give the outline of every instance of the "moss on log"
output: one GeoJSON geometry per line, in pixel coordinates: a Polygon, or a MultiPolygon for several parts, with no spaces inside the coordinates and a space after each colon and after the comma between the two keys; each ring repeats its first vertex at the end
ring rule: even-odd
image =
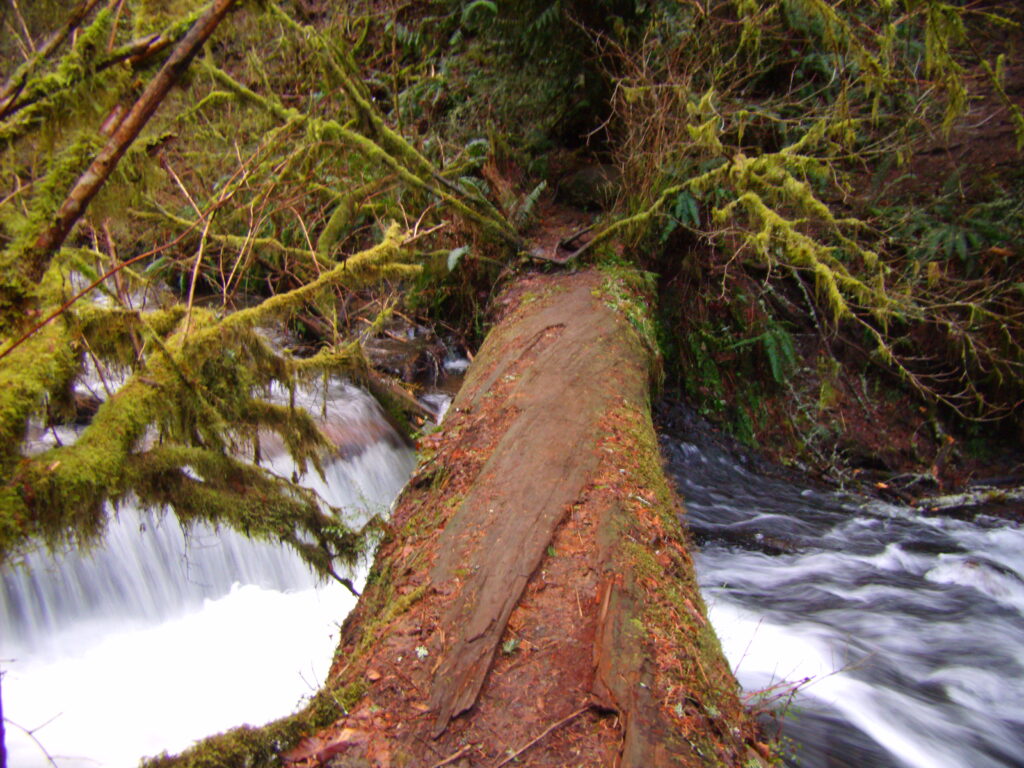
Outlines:
{"type": "MultiPolygon", "coordinates": [[[[500,766],[515,758],[531,766],[757,766],[769,756],[738,696],[738,689],[705,615],[679,516],[682,510],[663,474],[649,408],[652,357],[621,308],[627,288],[599,271],[523,279],[502,299],[502,316],[477,356],[441,432],[421,440],[421,462],[398,505],[360,601],[345,625],[329,684],[331,689],[363,691],[338,719],[279,755],[286,766],[500,766]]],[[[184,765],[210,765],[198,759],[184,765]]]]}

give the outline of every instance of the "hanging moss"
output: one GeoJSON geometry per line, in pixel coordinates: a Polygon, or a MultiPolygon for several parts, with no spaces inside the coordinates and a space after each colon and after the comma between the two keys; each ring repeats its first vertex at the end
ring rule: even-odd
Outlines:
{"type": "Polygon", "coordinates": [[[348,531],[343,519],[312,492],[245,462],[220,452],[195,447],[160,446],[132,458],[129,484],[138,500],[148,508],[170,507],[186,527],[201,521],[215,526],[226,525],[252,538],[288,545],[321,576],[333,574],[337,561],[350,566],[370,547],[367,538],[375,533],[373,524],[359,532],[348,531]]]}
{"type": "MultiPolygon", "coordinates": [[[[95,219],[80,231],[97,239],[89,249],[78,241],[56,253],[25,260],[102,144],[99,133],[77,132],[69,143],[61,134],[59,116],[87,106],[105,110],[132,76],[130,67],[106,67],[108,44],[118,39],[112,4],[79,35],[72,51],[26,85],[23,104],[0,130],[11,129],[8,145],[35,151],[49,142],[64,147],[30,189],[0,213],[9,234],[0,258],[0,385],[0,426],[8,445],[0,494],[0,564],[35,546],[89,545],[103,535],[110,504],[132,498],[147,507],[172,509],[186,526],[202,521],[291,546],[320,574],[331,575],[336,562],[349,562],[364,549],[372,530],[349,532],[342,515],[314,493],[259,466],[261,442],[270,433],[280,439],[299,472],[321,471],[333,448],[309,413],[275,394],[318,376],[343,374],[375,384],[357,340],[347,339],[300,360],[270,346],[260,329],[289,321],[313,308],[328,317],[342,294],[421,275],[420,254],[401,225],[387,225],[379,242],[345,258],[337,253],[363,200],[390,186],[397,190],[386,205],[406,221],[417,205],[431,212],[437,200],[475,230],[512,245],[519,241],[499,212],[446,179],[410,142],[386,125],[346,50],[290,22],[286,25],[341,85],[361,127],[286,108],[274,95],[260,96],[213,66],[206,67],[231,94],[259,107],[251,124],[266,127],[266,115],[281,122],[256,138],[222,138],[238,152],[239,171],[199,184],[182,209],[161,192],[147,212],[177,229],[203,232],[194,260],[166,245],[160,259],[175,265],[191,263],[189,303],[153,310],[123,306],[123,294],[145,284],[145,276],[115,263],[115,243],[102,244],[102,235],[113,236],[95,219]],[[67,419],[72,390],[88,366],[126,378],[107,397],[74,442],[25,457],[17,450],[29,419],[37,413],[67,419]],[[293,291],[274,293],[253,307],[223,314],[197,305],[194,289],[200,275],[220,268],[224,290],[245,271],[247,253],[276,258],[293,291]],[[253,212],[281,208],[276,192],[282,184],[305,185],[322,197],[320,220],[297,213],[298,225],[283,231],[276,210],[265,218],[253,212]],[[226,204],[236,196],[247,201],[237,212],[226,204]],[[82,277],[95,287],[79,295],[82,277]],[[230,277],[223,265],[237,253],[230,277]],[[117,278],[103,280],[111,265],[117,278]],[[100,98],[84,98],[91,87],[100,98]]],[[[144,2],[126,5],[138,32],[187,24],[199,3],[186,0],[173,4],[144,2]]],[[[108,194],[108,207],[90,212],[105,217],[139,197],[139,174],[127,173],[118,179],[132,194],[108,194]]],[[[206,100],[178,124],[183,132],[198,121],[216,132],[206,112],[224,99],[206,100]]],[[[203,163],[172,178],[180,188],[215,164],[203,163]]],[[[17,174],[38,174],[19,157],[5,154],[17,174]]],[[[136,165],[148,165],[150,144],[134,147],[136,165]]],[[[384,310],[365,332],[378,333],[388,312],[384,310]]],[[[274,93],[265,65],[252,67],[274,93]]],[[[387,404],[395,393],[373,386],[387,404]]]]}
{"type": "Polygon", "coordinates": [[[52,70],[38,74],[27,81],[15,104],[8,110],[9,116],[0,123],[0,150],[38,128],[43,128],[52,142],[60,132],[61,126],[91,122],[116,102],[129,80],[129,74],[117,68],[101,68],[115,13],[109,7],[100,11],[91,23],[77,34],[72,48],[60,59],[52,70]]]}
{"type": "MultiPolygon", "coordinates": [[[[263,109],[283,122],[299,121],[307,127],[312,139],[329,138],[341,141],[373,162],[397,174],[399,179],[414,187],[439,197],[466,219],[506,244],[518,250],[522,244],[503,216],[487,208],[482,211],[474,208],[478,198],[467,196],[460,190],[445,189],[445,183],[422,156],[402,138],[389,131],[380,143],[354,130],[351,125],[304,115],[293,109],[288,109],[273,97],[263,96],[248,88],[218,68],[207,65],[205,70],[219,83],[242,99],[263,109]]],[[[377,125],[376,112],[372,125],[377,125]]]]}
{"type": "MultiPolygon", "coordinates": [[[[272,385],[323,373],[362,372],[366,363],[355,343],[299,361],[273,349],[258,331],[261,326],[281,319],[338,286],[363,287],[385,276],[415,274],[418,265],[406,263],[413,255],[402,248],[402,230],[394,224],[378,245],[353,255],[305,286],[270,298],[256,306],[221,317],[206,309],[182,307],[146,312],[88,304],[45,327],[0,364],[0,381],[4,382],[2,427],[12,452],[20,442],[27,418],[55,391],[68,391],[81,365],[72,340],[80,337],[93,353],[131,369],[132,375],[100,408],[74,444],[55,447],[36,457],[19,459],[13,452],[6,463],[13,472],[0,506],[0,563],[37,541],[55,547],[71,542],[90,543],[102,534],[106,520],[105,502],[122,499],[131,491],[144,506],[173,508],[181,521],[231,525],[247,535],[287,543],[317,572],[331,575],[334,561],[350,562],[366,545],[363,534],[349,534],[340,516],[313,493],[235,457],[258,454],[260,431],[276,432],[301,473],[309,468],[322,473],[322,459],[332,447],[305,410],[265,399],[272,385]],[[159,447],[145,446],[155,438],[159,447]]],[[[59,297],[64,283],[59,263],[49,271],[44,287],[59,297]]]]}
{"type": "Polygon", "coordinates": [[[63,202],[68,189],[88,165],[101,145],[99,136],[91,132],[83,132],[63,151],[52,160],[45,175],[35,186],[35,192],[28,206],[27,216],[9,216],[6,221],[7,229],[13,236],[12,242],[0,253],[0,336],[11,333],[15,324],[20,324],[25,318],[31,296],[36,293],[37,286],[23,272],[27,253],[43,230],[50,224],[63,202]]]}

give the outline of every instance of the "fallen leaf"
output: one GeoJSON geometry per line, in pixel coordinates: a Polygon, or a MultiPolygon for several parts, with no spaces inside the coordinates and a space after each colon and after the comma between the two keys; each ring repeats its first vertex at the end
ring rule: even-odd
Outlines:
{"type": "Polygon", "coordinates": [[[282,755],[285,764],[303,762],[311,759],[316,763],[321,763],[346,750],[350,747],[368,743],[369,736],[366,732],[350,728],[344,728],[339,732],[333,735],[310,737],[305,738],[293,749],[282,755]]]}

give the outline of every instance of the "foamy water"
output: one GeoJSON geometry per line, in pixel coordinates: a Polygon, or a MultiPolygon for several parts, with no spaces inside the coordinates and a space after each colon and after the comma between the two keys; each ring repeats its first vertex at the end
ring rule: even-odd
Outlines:
{"type": "Polygon", "coordinates": [[[1012,768],[1024,764],[1024,531],[1018,524],[984,517],[971,521],[924,515],[916,509],[812,490],[756,473],[740,458],[714,447],[667,436],[661,442],[673,476],[686,502],[688,522],[701,548],[694,559],[710,616],[728,657],[748,695],[783,705],[782,734],[798,743],[785,764],[802,768],[851,765],[885,768],[1012,768]]]}

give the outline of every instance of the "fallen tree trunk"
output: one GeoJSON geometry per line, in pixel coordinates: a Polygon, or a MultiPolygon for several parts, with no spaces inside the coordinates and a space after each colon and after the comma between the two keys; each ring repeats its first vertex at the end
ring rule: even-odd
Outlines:
{"type": "MultiPolygon", "coordinates": [[[[649,412],[650,355],[617,305],[624,301],[624,285],[593,272],[523,279],[505,298],[504,315],[478,354],[440,433],[422,440],[422,461],[394,512],[389,533],[379,550],[362,599],[345,623],[329,686],[303,717],[306,725],[329,723],[280,756],[287,766],[404,766],[415,768],[501,766],[515,759],[532,766],[745,766],[766,764],[767,752],[737,695],[738,689],[704,613],[679,517],[680,508],[663,475],[649,412]]],[[[254,741],[257,731],[234,731],[182,755],[182,765],[214,765],[202,757],[204,748],[238,761],[237,740],[254,741]]],[[[299,728],[294,718],[263,739],[292,737],[299,728]]]]}

